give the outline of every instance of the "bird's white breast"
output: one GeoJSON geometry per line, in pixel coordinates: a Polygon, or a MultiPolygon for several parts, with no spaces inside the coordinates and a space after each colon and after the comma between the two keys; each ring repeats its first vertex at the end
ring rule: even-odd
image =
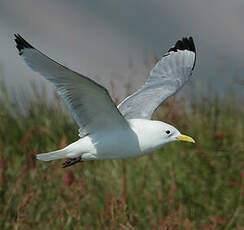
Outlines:
{"type": "Polygon", "coordinates": [[[95,150],[91,156],[97,159],[113,159],[133,157],[144,155],[155,150],[159,148],[158,141],[154,134],[153,128],[151,125],[152,121],[140,119],[132,119],[134,120],[129,120],[130,128],[128,129],[115,130],[111,130],[104,132],[100,132],[90,136],[91,142],[95,150]]]}
{"type": "Polygon", "coordinates": [[[116,159],[121,158],[134,157],[138,156],[142,154],[141,151],[136,133],[132,130],[126,129],[127,130],[113,131],[106,132],[95,134],[97,135],[92,135],[91,138],[92,142],[95,147],[96,151],[96,158],[99,159],[116,159]]]}

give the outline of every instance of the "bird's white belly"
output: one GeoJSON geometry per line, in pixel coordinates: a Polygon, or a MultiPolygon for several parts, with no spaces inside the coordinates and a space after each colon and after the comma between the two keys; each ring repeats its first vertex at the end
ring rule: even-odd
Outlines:
{"type": "Polygon", "coordinates": [[[93,145],[95,151],[87,153],[84,153],[82,156],[83,159],[91,160],[92,159],[115,159],[133,157],[144,155],[139,146],[139,144],[137,136],[133,131],[128,132],[128,129],[127,132],[108,132],[97,135],[91,136],[90,138],[93,145]]]}

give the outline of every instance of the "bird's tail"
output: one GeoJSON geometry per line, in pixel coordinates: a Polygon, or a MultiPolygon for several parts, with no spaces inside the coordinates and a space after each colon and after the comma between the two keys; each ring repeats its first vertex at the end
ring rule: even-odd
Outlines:
{"type": "Polygon", "coordinates": [[[59,150],[47,153],[39,154],[37,154],[36,158],[39,160],[45,161],[49,161],[59,159],[65,158],[67,157],[67,153],[68,153],[67,149],[62,149],[60,150],[59,150]]]}

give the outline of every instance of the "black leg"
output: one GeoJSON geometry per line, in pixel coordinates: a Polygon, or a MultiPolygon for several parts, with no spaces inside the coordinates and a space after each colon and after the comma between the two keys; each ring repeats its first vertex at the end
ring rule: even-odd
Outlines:
{"type": "Polygon", "coordinates": [[[75,158],[69,159],[64,162],[62,166],[62,168],[65,168],[70,166],[79,162],[83,162],[82,161],[81,157],[79,157],[75,158]]]}

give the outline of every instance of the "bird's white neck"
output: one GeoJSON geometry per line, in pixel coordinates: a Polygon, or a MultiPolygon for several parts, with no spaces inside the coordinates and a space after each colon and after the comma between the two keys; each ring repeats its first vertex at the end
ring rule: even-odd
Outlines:
{"type": "Polygon", "coordinates": [[[139,145],[141,150],[144,154],[155,151],[156,150],[160,148],[165,144],[169,142],[163,141],[162,142],[162,138],[158,133],[156,128],[159,121],[155,121],[142,119],[130,119],[129,121],[128,119],[131,129],[137,134],[139,145]]]}

